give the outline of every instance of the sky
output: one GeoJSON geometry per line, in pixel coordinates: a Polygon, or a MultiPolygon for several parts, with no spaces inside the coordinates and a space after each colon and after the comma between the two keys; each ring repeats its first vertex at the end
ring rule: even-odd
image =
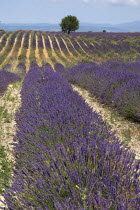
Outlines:
{"type": "Polygon", "coordinates": [[[81,23],[93,23],[97,24],[102,23],[118,24],[127,22],[140,21],[140,0],[0,0],[0,21],[3,23],[60,23],[62,18],[68,15],[76,16],[81,23]]]}

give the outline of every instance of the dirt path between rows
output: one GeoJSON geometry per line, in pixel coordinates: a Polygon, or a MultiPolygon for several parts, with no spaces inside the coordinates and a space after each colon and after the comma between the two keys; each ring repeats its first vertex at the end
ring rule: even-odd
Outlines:
{"type": "Polygon", "coordinates": [[[29,60],[31,48],[31,35],[30,33],[29,39],[29,43],[28,48],[26,54],[26,66],[27,72],[29,70],[30,62],[30,58],[29,60]]]}
{"type": "Polygon", "coordinates": [[[23,46],[25,35],[26,34],[23,34],[20,47],[17,54],[17,58],[13,66],[14,70],[15,69],[19,62],[18,58],[21,54],[23,46]]]}
{"type": "Polygon", "coordinates": [[[79,40],[82,41],[84,45],[88,48],[90,47],[81,39],[79,40]]]}
{"type": "Polygon", "coordinates": [[[7,46],[9,42],[9,38],[11,37],[8,37],[6,41],[6,44],[5,44],[0,52],[0,54],[2,54],[7,46]]]}
{"type": "Polygon", "coordinates": [[[3,34],[0,38],[0,43],[1,43],[4,37],[7,33],[3,34]]]}
{"type": "MultiPolygon", "coordinates": [[[[9,144],[12,143],[13,143],[13,138],[16,132],[16,123],[14,119],[15,119],[15,114],[21,103],[21,99],[20,94],[21,86],[15,87],[14,84],[10,84],[12,85],[9,85],[7,90],[5,94],[1,97],[0,98],[0,106],[4,108],[3,113],[1,113],[0,118],[0,145],[5,147],[6,149],[7,158],[14,163],[13,150],[13,146],[9,144]],[[7,113],[5,117],[4,111],[8,112],[7,113]]],[[[5,207],[5,206],[0,200],[0,207],[5,207]]],[[[0,198],[3,202],[4,201],[4,197],[1,195],[0,194],[0,198]]]]}
{"type": "Polygon", "coordinates": [[[125,141],[129,145],[136,155],[136,159],[140,159],[140,124],[138,124],[128,121],[118,114],[116,110],[113,110],[102,104],[95,98],[91,98],[89,92],[76,86],[72,85],[74,90],[78,92],[84,99],[93,110],[101,115],[102,119],[108,123],[112,128],[112,131],[116,131],[116,133],[115,135],[123,141],[125,141]]]}
{"type": "Polygon", "coordinates": [[[80,57],[80,54],[76,49],[73,44],[69,38],[67,38],[70,43],[71,44],[73,48],[80,57]]]}
{"type": "Polygon", "coordinates": [[[47,61],[46,62],[50,64],[52,67],[54,71],[55,71],[53,62],[51,61],[46,48],[45,39],[43,35],[42,36],[43,48],[43,52],[44,56],[47,61]]]}
{"type": "Polygon", "coordinates": [[[46,48],[44,36],[42,35],[43,48],[43,52],[46,59],[47,61],[49,58],[49,56],[46,48]]]}
{"type": "Polygon", "coordinates": [[[39,36],[35,35],[36,40],[36,44],[35,55],[37,62],[39,66],[42,66],[41,58],[39,53],[38,42],[38,37],[39,36]]]}
{"type": "Polygon", "coordinates": [[[21,54],[22,50],[25,37],[25,33],[22,38],[21,45],[18,51],[17,57],[19,57],[21,54]]]}
{"type": "MultiPolygon", "coordinates": [[[[57,62],[62,64],[65,65],[64,63],[58,56],[55,52],[54,48],[53,47],[52,41],[49,35],[48,37],[49,39],[52,52],[52,55],[56,58],[57,62]]],[[[63,55],[61,56],[66,56],[62,54],[64,53],[62,52],[61,52],[61,48],[59,46],[60,53],[63,55]]],[[[56,38],[55,35],[54,37],[56,38]]],[[[58,40],[57,39],[57,41],[58,41],[58,40]]],[[[58,42],[58,44],[59,44],[59,43],[58,42]]]]}
{"type": "MultiPolygon", "coordinates": [[[[60,52],[62,56],[66,59],[67,59],[67,58],[63,52],[60,46],[60,44],[57,38],[56,37],[55,35],[54,37],[58,46],[60,52]]],[[[61,60],[60,63],[61,63],[65,66],[63,62],[61,60]]]]}
{"type": "Polygon", "coordinates": [[[76,60],[77,60],[73,54],[72,55],[72,51],[71,53],[67,45],[67,44],[63,38],[62,36],[61,38],[63,42],[66,47],[67,50],[70,55],[70,58],[76,60]]]}
{"type": "Polygon", "coordinates": [[[17,38],[18,37],[16,37],[13,45],[11,50],[3,62],[0,66],[0,69],[2,67],[11,56],[14,50],[15,44],[16,46],[17,38]]]}
{"type": "Polygon", "coordinates": [[[89,54],[82,48],[82,47],[79,42],[75,39],[76,42],[79,46],[82,51],[87,55],[89,54]]]}

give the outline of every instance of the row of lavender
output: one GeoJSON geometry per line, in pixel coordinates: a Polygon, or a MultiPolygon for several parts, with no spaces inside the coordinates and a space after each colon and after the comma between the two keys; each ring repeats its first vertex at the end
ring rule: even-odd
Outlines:
{"type": "Polygon", "coordinates": [[[10,64],[6,64],[3,68],[4,69],[0,70],[0,96],[2,96],[5,92],[7,89],[8,85],[15,82],[20,81],[22,80],[26,73],[26,67],[23,63],[19,63],[15,69],[13,70],[15,73],[12,72],[12,66],[10,64]]]}
{"type": "MultiPolygon", "coordinates": [[[[74,32],[69,35],[65,34],[61,32],[56,32],[58,33],[51,32],[53,33],[49,33],[52,38],[54,34],[59,40],[61,43],[61,37],[63,37],[66,42],[67,38],[69,38],[72,42],[77,50],[80,50],[79,45],[74,41],[77,40],[84,50],[88,53],[100,53],[101,51],[105,53],[109,52],[111,49],[111,51],[115,51],[117,53],[123,53],[128,52],[133,50],[134,53],[134,51],[139,52],[140,50],[140,45],[139,38],[140,34],[138,33],[96,33],[78,32],[74,32]],[[92,42],[94,45],[94,46],[91,44],[92,42]]],[[[60,44],[61,47],[65,49],[65,47],[63,43],[61,44],[63,45],[60,44]]],[[[49,32],[45,33],[48,34],[48,33],[49,32]]]]}
{"type": "Polygon", "coordinates": [[[74,84],[86,89],[90,92],[91,96],[97,96],[100,100],[103,103],[111,105],[117,108],[120,113],[126,117],[140,122],[140,66],[140,62],[137,62],[125,64],[118,62],[112,62],[110,61],[108,62],[97,65],[95,63],[83,64],[83,63],[72,68],[64,69],[64,67],[59,64],[55,64],[55,69],[67,78],[70,83],[74,84]]]}
{"type": "MultiPolygon", "coordinates": [[[[120,34],[122,33],[118,34],[112,33],[114,34],[108,33],[107,35],[95,33],[72,33],[69,37],[67,34],[61,33],[50,33],[46,32],[48,33],[44,33],[44,35],[50,35],[50,36],[52,39],[54,46],[57,50],[57,43],[55,43],[54,35],[57,38],[60,44],[61,49],[67,51],[66,47],[62,39],[60,38],[62,37],[68,45],[69,38],[73,44],[76,49],[77,50],[81,53],[82,53],[81,49],[79,46],[79,45],[80,44],[83,49],[88,53],[98,53],[101,51],[106,53],[107,52],[110,50],[114,50],[116,53],[120,53],[127,52],[133,49],[139,52],[140,50],[138,38],[139,38],[140,34],[135,33],[131,34],[132,33],[120,34]],[[76,43],[78,42],[74,41],[76,40],[78,41],[79,44],[76,43]],[[132,41],[133,39],[133,43],[132,41]],[[93,42],[93,46],[92,44],[93,42]]],[[[72,48],[72,47],[69,43],[68,47],[72,48]]],[[[40,33],[41,32],[38,32],[38,36],[40,33]]],[[[48,47],[49,47],[49,45],[45,45],[48,47]]]]}
{"type": "Polygon", "coordinates": [[[21,92],[22,100],[22,104],[16,116],[17,129],[17,133],[14,139],[15,143],[14,155],[16,161],[13,179],[11,188],[4,194],[8,209],[14,210],[23,209],[53,210],[101,209],[103,210],[112,209],[124,210],[133,209],[139,210],[138,201],[138,195],[139,191],[138,184],[138,173],[139,163],[135,161],[135,155],[131,153],[127,147],[117,139],[114,136],[110,131],[110,129],[97,113],[92,111],[88,105],[84,101],[72,88],[65,78],[58,73],[53,71],[50,65],[46,64],[41,67],[34,64],[29,71],[24,80],[21,92]]]}
{"type": "MultiPolygon", "coordinates": [[[[56,50],[60,49],[54,37],[56,37],[58,40],[60,44],[61,49],[65,51],[68,55],[67,47],[66,49],[65,43],[67,44],[69,48],[71,48],[73,52],[75,50],[71,44],[72,43],[78,52],[83,53],[83,51],[79,46],[79,45],[80,44],[83,49],[88,53],[90,54],[95,53],[99,54],[105,52],[103,53],[108,53],[109,51],[121,54],[127,52],[127,53],[131,51],[134,53],[136,53],[140,51],[139,42],[139,38],[140,34],[138,33],[117,34],[115,33],[113,34],[109,33],[105,34],[91,33],[72,33],[69,37],[67,34],[61,33],[55,33],[35,31],[15,31],[11,37],[10,42],[12,46],[15,38],[19,33],[20,35],[18,39],[22,40],[21,39],[21,38],[25,33],[25,38],[24,42],[23,47],[28,48],[29,44],[29,35],[32,34],[32,40],[31,44],[33,48],[36,48],[36,42],[35,37],[37,34],[38,38],[38,44],[39,48],[43,48],[42,36],[43,34],[45,38],[45,42],[47,49],[51,49],[50,43],[48,38],[48,34],[51,37],[53,46],[54,46],[55,51],[56,50]],[[64,38],[65,42],[64,44],[63,40],[64,38]],[[78,40],[78,44],[75,40],[78,40]],[[63,37],[63,39],[60,38],[63,37]]],[[[9,32],[4,34],[6,35],[5,36],[2,41],[0,45],[0,49],[5,46],[3,45],[7,42],[5,40],[12,34],[9,32]]],[[[11,47],[8,43],[8,46],[11,47]]]]}
{"type": "Polygon", "coordinates": [[[8,41],[5,41],[5,36],[4,38],[0,44],[0,49],[4,50],[2,51],[4,52],[0,54],[0,64],[4,63],[2,62],[4,61],[11,50],[15,41],[15,40],[18,34],[19,37],[19,32],[18,31],[14,31],[16,32],[9,33],[6,33],[6,38],[9,39],[7,46],[6,43],[8,41]],[[8,34],[8,38],[7,35],[7,34],[8,34]],[[3,42],[4,40],[4,44],[3,42]]]}
{"type": "Polygon", "coordinates": [[[2,96],[7,89],[8,85],[17,81],[20,81],[21,80],[19,76],[11,72],[8,72],[4,70],[1,70],[0,73],[0,96],[2,96]]]}

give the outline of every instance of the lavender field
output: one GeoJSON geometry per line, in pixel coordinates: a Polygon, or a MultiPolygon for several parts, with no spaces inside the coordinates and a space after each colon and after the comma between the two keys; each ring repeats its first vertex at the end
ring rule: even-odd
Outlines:
{"type": "Polygon", "coordinates": [[[140,201],[139,196],[140,190],[139,186],[140,160],[140,92],[140,33],[96,33],[90,32],[84,33],[74,32],[69,35],[59,32],[21,31],[12,32],[0,32],[0,115],[1,119],[0,142],[0,207],[4,209],[17,210],[85,210],[139,210],[140,201]],[[91,99],[97,100],[98,104],[92,108],[85,99],[84,90],[88,93],[91,99]],[[109,120],[104,119],[102,112],[98,112],[101,106],[104,113],[106,109],[110,109],[109,120]],[[116,134],[121,128],[121,135],[116,134]]]}
{"type": "Polygon", "coordinates": [[[126,62],[132,62],[140,59],[140,37],[139,33],[112,33],[74,32],[69,35],[65,34],[61,32],[50,32],[32,31],[28,31],[18,30],[20,31],[8,32],[0,32],[0,66],[1,70],[6,64],[11,64],[11,66],[15,68],[19,63],[24,63],[28,71],[31,63],[36,63],[40,66],[45,63],[50,63],[53,68],[56,63],[60,63],[67,67],[68,66],[73,66],[81,62],[86,63],[90,61],[98,63],[103,62],[101,61],[116,60],[126,62]]]}

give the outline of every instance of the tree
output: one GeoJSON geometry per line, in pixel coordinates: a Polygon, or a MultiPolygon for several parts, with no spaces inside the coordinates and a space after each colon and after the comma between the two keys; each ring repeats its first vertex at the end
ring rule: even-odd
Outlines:
{"type": "Polygon", "coordinates": [[[79,23],[78,19],[74,16],[69,15],[69,16],[64,17],[61,21],[60,26],[62,31],[68,33],[68,34],[72,31],[74,31],[78,29],[79,27],[79,23]]]}

